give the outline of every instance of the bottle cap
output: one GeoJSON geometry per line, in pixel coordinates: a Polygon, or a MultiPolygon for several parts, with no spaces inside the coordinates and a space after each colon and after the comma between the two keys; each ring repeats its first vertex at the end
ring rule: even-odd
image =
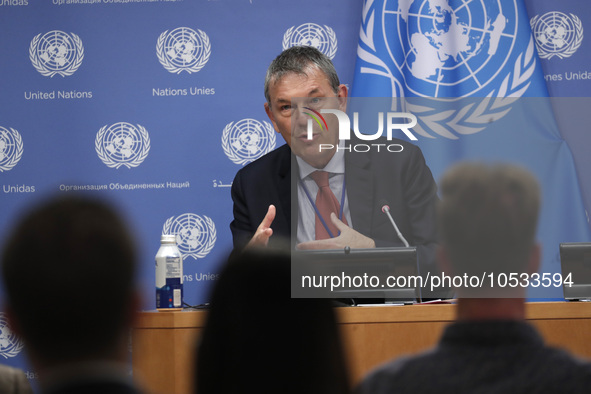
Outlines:
{"type": "Polygon", "coordinates": [[[161,244],[176,244],[176,235],[172,234],[162,234],[161,237],[161,244]]]}

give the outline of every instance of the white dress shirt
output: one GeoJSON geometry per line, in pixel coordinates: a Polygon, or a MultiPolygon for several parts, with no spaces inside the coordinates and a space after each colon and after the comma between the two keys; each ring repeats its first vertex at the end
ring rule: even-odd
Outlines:
{"type": "MultiPolygon", "coordinates": [[[[316,182],[309,175],[313,172],[319,170],[325,171],[329,173],[329,186],[341,205],[345,172],[344,150],[338,150],[324,168],[320,169],[313,167],[297,156],[296,157],[299,169],[298,196],[298,205],[299,213],[297,231],[297,243],[305,242],[315,240],[315,222],[316,214],[313,206],[306,194],[302,182],[308,190],[311,199],[315,202],[318,189],[316,182]]],[[[347,196],[345,194],[345,201],[343,211],[343,215],[346,219],[349,227],[354,228],[351,219],[347,196]]],[[[323,218],[326,222],[330,222],[330,218],[323,218]]]]}

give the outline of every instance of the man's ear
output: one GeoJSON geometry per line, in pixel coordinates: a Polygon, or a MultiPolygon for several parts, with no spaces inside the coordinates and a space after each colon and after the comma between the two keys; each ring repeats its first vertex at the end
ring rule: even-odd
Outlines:
{"type": "Polygon", "coordinates": [[[339,109],[344,112],[346,111],[347,104],[348,90],[346,85],[342,84],[338,87],[337,95],[339,102],[339,109]]]}
{"type": "Polygon", "coordinates": [[[264,108],[267,115],[271,121],[276,132],[279,133],[279,132],[278,128],[276,124],[274,115],[268,102],[264,103],[264,108]]]}

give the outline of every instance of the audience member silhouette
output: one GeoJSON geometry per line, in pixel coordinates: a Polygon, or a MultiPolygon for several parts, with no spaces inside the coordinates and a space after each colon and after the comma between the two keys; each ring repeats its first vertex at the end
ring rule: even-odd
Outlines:
{"type": "Polygon", "coordinates": [[[290,256],[288,252],[269,249],[252,248],[239,254],[234,254],[222,271],[211,295],[211,307],[198,349],[196,380],[197,394],[283,393],[340,394],[349,392],[349,384],[339,334],[331,301],[327,299],[292,299],[289,294],[290,272],[290,256]]]}
{"type": "MultiPolygon", "coordinates": [[[[589,393],[591,389],[591,364],[576,359],[566,352],[546,346],[537,330],[525,321],[525,303],[526,287],[483,287],[458,287],[457,321],[446,328],[438,345],[428,352],[392,361],[370,373],[357,389],[358,393],[368,394],[397,393],[470,393],[489,394],[496,393],[589,393]]],[[[440,241],[437,257],[442,271],[455,276],[480,275],[484,272],[526,275],[538,272],[540,257],[540,247],[535,241],[540,198],[539,186],[535,178],[526,170],[513,166],[463,163],[448,171],[440,184],[442,197],[438,209],[438,221],[440,241]]]]}
{"type": "Polygon", "coordinates": [[[6,291],[6,313],[13,331],[23,340],[28,358],[38,374],[40,387],[43,393],[59,394],[74,393],[139,393],[138,389],[130,379],[128,346],[130,329],[139,306],[139,297],[134,285],[136,253],[129,233],[121,218],[108,206],[101,202],[78,196],[70,196],[49,201],[34,209],[19,222],[7,243],[2,258],[2,277],[6,291]]]}

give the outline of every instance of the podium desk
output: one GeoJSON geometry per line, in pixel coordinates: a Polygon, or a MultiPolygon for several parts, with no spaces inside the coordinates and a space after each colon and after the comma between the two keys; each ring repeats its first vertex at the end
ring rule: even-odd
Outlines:
{"type": "MultiPolygon", "coordinates": [[[[432,305],[354,307],[336,308],[336,311],[352,383],[356,383],[372,368],[394,357],[426,350],[436,344],[444,327],[455,319],[455,305],[436,304],[432,305]]],[[[157,393],[170,393],[183,394],[192,393],[196,342],[205,324],[206,311],[185,311],[167,312],[147,311],[141,313],[132,333],[132,361],[134,376],[149,389],[157,393]]],[[[540,332],[548,344],[563,348],[579,356],[591,359],[591,303],[537,302],[526,304],[526,317],[540,332]]]]}

